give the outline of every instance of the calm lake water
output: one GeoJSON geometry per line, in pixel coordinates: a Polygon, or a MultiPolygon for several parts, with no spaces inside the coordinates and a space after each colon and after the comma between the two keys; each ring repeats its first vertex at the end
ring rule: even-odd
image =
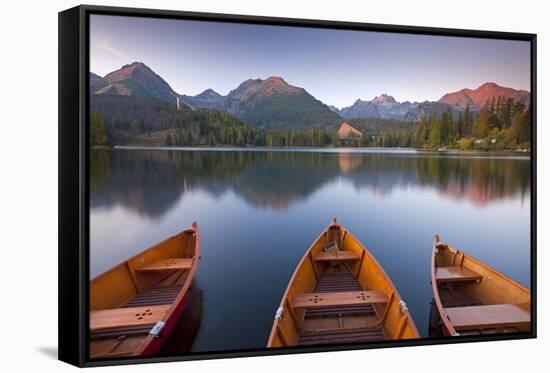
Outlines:
{"type": "Polygon", "coordinates": [[[193,351],[226,350],[265,347],[275,311],[295,267],[307,248],[334,216],[369,248],[392,279],[409,308],[421,334],[427,336],[432,291],[430,285],[430,259],[433,235],[439,233],[443,241],[451,243],[529,287],[530,271],[530,158],[516,155],[444,154],[408,151],[306,150],[279,151],[200,149],[121,149],[109,150],[93,149],[91,153],[91,275],[95,276],[116,264],[197,221],[202,235],[202,258],[195,278],[202,292],[202,320],[192,347],[193,351]]]}

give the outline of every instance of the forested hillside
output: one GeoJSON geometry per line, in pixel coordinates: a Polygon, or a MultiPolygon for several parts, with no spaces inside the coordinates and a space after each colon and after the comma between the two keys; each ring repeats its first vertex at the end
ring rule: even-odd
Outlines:
{"type": "Polygon", "coordinates": [[[500,150],[521,148],[530,149],[531,125],[531,108],[521,101],[499,97],[497,100],[493,99],[483,107],[479,113],[472,113],[468,106],[458,116],[454,116],[449,108],[440,118],[433,113],[428,117],[422,118],[417,128],[413,131],[411,145],[415,148],[433,149],[446,148],[465,150],[500,150]]]}
{"type": "Polygon", "coordinates": [[[444,95],[439,101],[409,102],[397,102],[391,95],[383,94],[369,101],[357,100],[354,105],[339,110],[316,99],[303,88],[288,84],[282,77],[272,76],[266,79],[248,79],[224,96],[209,88],[197,96],[180,95],[160,76],[142,62],[134,62],[101,77],[90,72],[90,145],[95,146],[118,145],[167,146],[256,146],[279,147],[411,147],[419,149],[500,150],[530,149],[531,112],[529,92],[500,86],[495,83],[485,83],[476,89],[464,89],[444,95]],[[345,116],[352,128],[358,131],[355,136],[339,136],[337,132],[344,120],[345,116]]]}
{"type": "Polygon", "coordinates": [[[521,102],[510,99],[498,98],[485,105],[478,114],[467,107],[458,114],[450,107],[439,116],[435,108],[428,117],[423,117],[419,122],[372,118],[348,120],[352,126],[362,132],[362,136],[343,140],[337,136],[337,127],[284,129],[260,128],[245,124],[229,113],[208,109],[191,109],[185,106],[178,109],[171,103],[147,97],[112,95],[91,95],[90,142],[91,146],[118,145],[171,146],[255,146],[278,147],[337,147],[341,146],[364,147],[410,147],[421,149],[500,150],[530,149],[530,107],[521,102]]]}

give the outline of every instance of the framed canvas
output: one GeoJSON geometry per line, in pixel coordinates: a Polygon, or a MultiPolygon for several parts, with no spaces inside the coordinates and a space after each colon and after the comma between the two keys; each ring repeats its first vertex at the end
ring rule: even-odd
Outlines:
{"type": "Polygon", "coordinates": [[[139,363],[532,338],[536,337],[536,35],[528,34],[92,6],[80,6],[59,13],[59,359],[79,367],[139,363]]]}

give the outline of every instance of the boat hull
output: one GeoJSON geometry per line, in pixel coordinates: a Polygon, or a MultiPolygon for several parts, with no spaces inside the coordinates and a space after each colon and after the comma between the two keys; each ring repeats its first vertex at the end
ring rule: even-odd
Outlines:
{"type": "Polygon", "coordinates": [[[433,248],[431,270],[431,280],[436,308],[441,320],[441,330],[444,336],[474,335],[525,332],[530,330],[530,291],[517,282],[469,255],[440,241],[436,234],[433,248]]]}
{"type": "Polygon", "coordinates": [[[149,248],[93,279],[90,284],[90,358],[99,358],[129,356],[148,356],[160,353],[173,331],[189,303],[189,292],[200,258],[200,237],[196,222],[193,226],[149,248]]]}
{"type": "Polygon", "coordinates": [[[419,338],[419,334],[408,310],[391,280],[371,253],[350,233],[334,220],[317,238],[309,248],[297,266],[290,280],[277,310],[267,345],[269,347],[283,347],[301,345],[353,343],[414,338],[419,338]]]}
{"type": "Polygon", "coordinates": [[[174,310],[170,316],[166,321],[164,326],[160,334],[151,339],[151,340],[140,354],[140,356],[146,356],[155,355],[159,354],[164,346],[171,336],[180,318],[188,306],[190,297],[189,290],[188,290],[181,300],[175,307],[174,310]]]}

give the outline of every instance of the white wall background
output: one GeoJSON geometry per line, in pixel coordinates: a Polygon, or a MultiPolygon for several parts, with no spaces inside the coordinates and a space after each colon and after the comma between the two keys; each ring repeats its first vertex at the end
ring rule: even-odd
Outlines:
{"type": "MultiPolygon", "coordinates": [[[[0,369],[5,372],[20,371],[68,371],[71,367],[56,360],[57,342],[57,12],[76,5],[76,1],[13,1],[2,3],[0,27],[0,119],[0,317],[2,321],[0,344],[0,369]]],[[[270,372],[293,371],[340,372],[348,368],[354,371],[448,372],[481,371],[517,372],[542,371],[550,351],[548,311],[550,262],[547,250],[549,239],[548,170],[543,166],[550,161],[547,146],[550,141],[548,127],[548,67],[550,63],[550,29],[545,1],[476,1],[466,0],[450,2],[420,0],[362,1],[341,0],[332,2],[287,0],[267,1],[250,0],[152,1],[138,0],[116,1],[98,1],[94,4],[195,11],[412,25],[538,33],[538,191],[539,229],[538,241],[539,327],[537,340],[496,342],[377,350],[175,363],[108,368],[128,372],[162,371],[209,372],[238,370],[242,372],[270,372]]]]}

